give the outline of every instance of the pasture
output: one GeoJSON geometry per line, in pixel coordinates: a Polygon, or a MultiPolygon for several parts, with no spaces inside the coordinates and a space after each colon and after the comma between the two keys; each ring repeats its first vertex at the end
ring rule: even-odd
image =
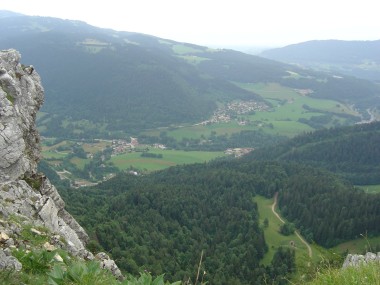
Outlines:
{"type": "Polygon", "coordinates": [[[380,185],[362,185],[358,186],[354,186],[365,191],[366,193],[371,194],[379,194],[380,192],[380,185]]]}
{"type": "Polygon", "coordinates": [[[270,106],[270,110],[263,110],[245,114],[239,114],[228,122],[221,122],[204,125],[192,125],[167,128],[159,130],[154,130],[143,133],[149,135],[159,135],[159,131],[166,131],[167,135],[172,137],[179,141],[184,138],[199,139],[203,137],[209,137],[212,132],[218,135],[229,135],[245,130],[262,130],[267,133],[277,135],[284,135],[289,137],[293,137],[301,133],[315,130],[311,126],[299,121],[301,119],[308,120],[312,120],[319,117],[328,116],[328,121],[323,124],[323,127],[327,128],[339,125],[345,125],[348,121],[347,117],[352,116],[359,116],[359,114],[343,103],[332,100],[324,99],[318,99],[311,96],[310,90],[297,90],[274,83],[235,83],[240,87],[246,90],[260,95],[263,99],[270,106]],[[237,119],[248,121],[248,124],[243,125],[239,125],[237,119]]]}
{"type": "Polygon", "coordinates": [[[169,150],[163,150],[153,149],[148,152],[154,154],[162,154],[162,158],[142,157],[140,152],[135,152],[118,155],[111,158],[111,162],[118,168],[121,170],[126,170],[132,167],[140,170],[149,171],[154,171],[164,169],[174,165],[194,163],[201,163],[209,161],[215,158],[224,156],[224,152],[213,152],[191,151],[169,150]]]}
{"type": "MultiPolygon", "coordinates": [[[[268,199],[264,197],[260,196],[255,196],[254,200],[257,204],[260,217],[259,220],[260,224],[263,228],[266,241],[268,245],[268,251],[265,255],[261,263],[265,265],[269,265],[278,247],[291,247],[295,249],[296,255],[296,264],[306,264],[309,260],[307,247],[301,242],[295,234],[287,236],[280,234],[280,227],[282,224],[272,212],[271,207],[273,203],[273,199],[268,199]],[[268,221],[268,226],[264,228],[264,221],[266,218],[268,221]]],[[[319,251],[315,245],[311,245],[313,252],[313,261],[318,261],[320,257],[319,256],[319,251]]]]}

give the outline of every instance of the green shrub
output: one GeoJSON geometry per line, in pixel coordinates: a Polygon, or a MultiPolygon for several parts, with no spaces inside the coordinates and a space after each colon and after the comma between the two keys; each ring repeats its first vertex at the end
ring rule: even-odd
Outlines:
{"type": "Polygon", "coordinates": [[[46,228],[42,227],[35,227],[35,229],[36,229],[42,233],[42,235],[36,234],[38,233],[33,233],[32,230],[33,226],[31,225],[26,225],[21,231],[20,235],[23,240],[28,242],[30,245],[35,246],[40,246],[44,244],[44,243],[48,241],[48,235],[45,234],[49,231],[46,228]]]}
{"type": "Polygon", "coordinates": [[[280,226],[280,233],[283,235],[288,236],[294,233],[295,229],[295,228],[294,224],[286,222],[286,223],[280,226]]]}
{"type": "Polygon", "coordinates": [[[33,177],[24,177],[24,179],[30,187],[31,187],[36,190],[39,190],[41,186],[42,183],[41,178],[40,176],[35,176],[33,177]]]}
{"type": "Polygon", "coordinates": [[[77,261],[70,264],[66,267],[58,264],[56,264],[48,274],[48,284],[51,285],[79,284],[84,285],[97,285],[106,284],[108,285],[117,284],[115,277],[109,272],[100,268],[99,263],[94,261],[86,262],[88,263],[82,262],[77,261]]]}
{"type": "Polygon", "coordinates": [[[11,95],[7,93],[5,94],[7,94],[6,97],[11,103],[13,105],[15,101],[15,98],[11,95]]]}
{"type": "Polygon", "coordinates": [[[28,252],[23,250],[13,251],[13,255],[21,262],[23,271],[27,273],[36,274],[47,273],[52,267],[55,261],[54,256],[56,255],[56,251],[49,252],[45,250],[37,250],[28,252]]]}
{"type": "Polygon", "coordinates": [[[123,285],[179,285],[182,283],[179,281],[173,283],[165,282],[164,281],[164,275],[157,276],[153,281],[153,277],[148,273],[140,273],[140,277],[138,278],[137,278],[133,276],[129,276],[122,284],[123,285]]]}

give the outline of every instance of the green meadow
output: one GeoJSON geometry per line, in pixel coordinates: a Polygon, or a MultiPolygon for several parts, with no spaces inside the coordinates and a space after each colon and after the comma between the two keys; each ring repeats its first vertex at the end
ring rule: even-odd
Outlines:
{"type": "Polygon", "coordinates": [[[367,193],[372,194],[376,194],[380,193],[380,185],[361,185],[359,186],[354,186],[356,187],[363,190],[367,193]]]}
{"type": "MultiPolygon", "coordinates": [[[[156,154],[161,154],[163,158],[147,157],[141,157],[142,152],[133,152],[112,156],[110,161],[121,170],[129,169],[131,167],[136,168],[141,170],[152,171],[163,169],[172,166],[180,164],[201,163],[206,162],[218,157],[224,156],[223,152],[186,151],[176,150],[163,150],[150,148],[149,153],[156,154]]],[[[43,158],[47,159],[51,165],[56,165],[62,163],[65,158],[70,154],[70,150],[64,151],[58,151],[57,148],[62,147],[68,147],[75,143],[71,141],[63,141],[54,145],[49,145],[43,144],[42,151],[43,158]]],[[[85,152],[93,154],[103,150],[112,144],[108,141],[97,141],[93,143],[86,143],[80,144],[85,152]]],[[[77,168],[83,170],[85,165],[91,161],[89,158],[85,159],[77,157],[72,157],[70,160],[77,168]]]]}
{"type": "Polygon", "coordinates": [[[84,159],[76,157],[74,157],[69,160],[74,164],[75,164],[76,167],[82,170],[84,169],[85,164],[89,163],[90,161],[90,159],[84,159]]]}
{"type": "Polygon", "coordinates": [[[188,138],[199,139],[203,136],[209,136],[213,131],[217,135],[226,135],[224,134],[230,135],[239,132],[243,130],[250,130],[253,128],[250,126],[239,126],[236,121],[232,121],[227,123],[219,123],[207,125],[197,125],[184,127],[172,128],[169,130],[167,130],[167,134],[172,137],[173,137],[178,141],[184,138],[188,138]]]}
{"type": "MultiPolygon", "coordinates": [[[[288,236],[281,235],[279,231],[281,223],[273,213],[271,209],[273,203],[273,199],[268,199],[261,196],[255,196],[253,200],[257,203],[260,216],[259,221],[263,228],[266,241],[268,245],[268,251],[262,260],[262,264],[266,265],[270,263],[277,248],[281,246],[286,247],[291,247],[290,243],[295,242],[296,258],[297,268],[304,267],[310,261],[306,247],[298,238],[295,234],[288,236]],[[264,220],[268,218],[268,226],[264,228],[264,220]]],[[[380,236],[374,237],[367,237],[363,234],[361,237],[340,244],[328,250],[321,247],[315,244],[310,244],[313,253],[312,262],[315,264],[326,256],[333,254],[357,253],[362,254],[369,251],[376,252],[380,247],[380,236]]]]}
{"type": "Polygon", "coordinates": [[[213,152],[191,151],[169,150],[159,150],[154,149],[149,151],[149,153],[156,154],[162,154],[162,158],[142,157],[140,152],[135,152],[118,155],[111,158],[111,162],[117,167],[121,170],[125,170],[130,168],[131,166],[140,170],[152,171],[159,170],[172,166],[180,164],[201,163],[209,161],[215,158],[224,156],[224,152],[213,152]]]}
{"type": "Polygon", "coordinates": [[[237,118],[249,121],[249,124],[242,126],[237,123],[234,119],[229,122],[223,122],[206,125],[194,125],[169,128],[144,132],[144,134],[156,136],[162,131],[167,132],[167,135],[173,137],[178,141],[184,138],[190,138],[197,139],[210,136],[211,132],[217,135],[230,135],[245,130],[262,130],[267,133],[292,137],[304,132],[308,132],[314,130],[312,127],[299,121],[299,119],[311,120],[314,117],[331,116],[331,120],[323,125],[325,128],[346,124],[347,120],[346,115],[358,116],[359,114],[348,106],[342,103],[332,100],[314,98],[309,95],[303,95],[293,89],[274,83],[235,83],[240,87],[259,95],[271,106],[270,110],[261,111],[257,111],[251,114],[245,114],[237,115],[237,118]]]}
{"type": "MultiPolygon", "coordinates": [[[[271,209],[273,203],[273,199],[268,199],[264,197],[260,196],[255,196],[253,200],[257,203],[260,216],[259,220],[264,230],[265,239],[268,245],[268,251],[265,255],[262,261],[263,264],[266,265],[270,264],[274,254],[279,246],[295,248],[296,254],[296,260],[297,264],[306,264],[310,259],[308,255],[308,250],[306,246],[300,241],[298,237],[294,234],[287,236],[280,234],[280,227],[282,224],[280,220],[274,215],[271,209]],[[268,226],[264,228],[264,220],[268,218],[268,226]]],[[[311,245],[313,253],[312,261],[318,261],[320,257],[320,253],[317,247],[313,245],[311,245]]]]}
{"type": "Polygon", "coordinates": [[[46,151],[42,151],[42,157],[45,159],[51,159],[60,160],[67,156],[69,154],[65,152],[60,152],[48,150],[44,150],[46,151]]]}
{"type": "Polygon", "coordinates": [[[202,50],[189,46],[181,44],[176,44],[172,46],[172,48],[173,52],[177,54],[186,54],[191,53],[202,52],[202,50]]]}
{"type": "Polygon", "coordinates": [[[376,237],[367,237],[363,234],[362,236],[356,239],[345,242],[338,245],[331,249],[333,251],[339,253],[344,253],[346,252],[356,254],[362,254],[369,251],[374,252],[378,251],[378,248],[380,248],[380,236],[376,237]]]}

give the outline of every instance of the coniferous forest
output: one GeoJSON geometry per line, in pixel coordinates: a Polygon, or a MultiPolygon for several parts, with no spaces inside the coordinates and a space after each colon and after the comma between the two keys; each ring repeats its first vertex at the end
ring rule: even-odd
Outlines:
{"type": "Polygon", "coordinates": [[[350,127],[325,129],[300,135],[290,140],[284,141],[273,147],[262,148],[252,153],[252,159],[259,160],[269,160],[290,161],[309,165],[329,170],[350,181],[355,185],[380,184],[380,122],[375,122],[370,124],[361,124],[350,127]]]}
{"type": "Polygon", "coordinates": [[[223,160],[210,163],[174,167],[145,176],[122,175],[94,187],[79,191],[67,190],[61,191],[68,204],[68,208],[86,228],[93,240],[91,246],[100,247],[110,252],[123,269],[129,272],[136,273],[143,268],[154,273],[165,272],[170,279],[181,280],[194,276],[201,253],[204,252],[202,268],[207,274],[203,278],[217,284],[252,284],[250,280],[257,280],[257,284],[263,284],[272,279],[275,284],[287,283],[281,278],[295,270],[294,255],[290,250],[280,248],[269,266],[260,266],[260,260],[267,250],[265,237],[259,224],[257,206],[253,201],[255,194],[270,197],[279,192],[279,203],[282,214],[297,226],[308,240],[329,247],[342,241],[358,237],[362,234],[375,235],[380,233],[380,195],[369,195],[355,188],[348,182],[330,172],[296,163],[255,161],[248,157],[237,160],[223,160]],[[275,258],[281,258],[283,262],[277,262],[275,258]]]}

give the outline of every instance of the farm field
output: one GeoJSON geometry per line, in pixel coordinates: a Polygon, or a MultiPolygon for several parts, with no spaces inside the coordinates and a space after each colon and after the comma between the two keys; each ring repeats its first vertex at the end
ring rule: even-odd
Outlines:
{"type": "Polygon", "coordinates": [[[332,100],[312,98],[309,94],[304,94],[300,91],[280,85],[276,83],[257,83],[253,84],[249,83],[244,84],[240,83],[235,83],[240,87],[259,95],[272,107],[268,110],[257,111],[250,113],[236,115],[228,122],[221,122],[204,125],[194,125],[166,128],[143,132],[148,135],[158,136],[161,131],[165,131],[167,135],[179,140],[183,138],[188,138],[197,139],[210,136],[212,132],[217,135],[230,135],[245,130],[262,130],[267,133],[277,135],[284,135],[289,137],[293,137],[301,133],[314,130],[315,129],[301,120],[314,120],[317,118],[327,117],[326,122],[320,125],[327,128],[339,125],[345,125],[354,117],[359,118],[359,114],[348,106],[340,102],[332,100]],[[246,121],[250,123],[243,125],[238,125],[238,119],[246,121]]]}
{"type": "Polygon", "coordinates": [[[157,155],[162,154],[162,158],[142,157],[140,152],[136,152],[123,154],[111,157],[111,161],[117,168],[121,170],[125,170],[131,168],[131,166],[140,170],[151,171],[160,170],[172,166],[180,164],[197,163],[201,163],[209,161],[215,158],[224,156],[224,152],[214,152],[192,151],[168,150],[151,150],[148,152],[157,155]]]}
{"type": "Polygon", "coordinates": [[[356,187],[361,189],[365,191],[367,193],[372,194],[376,194],[380,193],[380,185],[359,185],[361,186],[356,186],[356,187]]]}
{"type": "MultiPolygon", "coordinates": [[[[223,152],[190,151],[174,150],[166,150],[156,149],[146,146],[141,146],[134,151],[110,156],[107,162],[116,167],[121,171],[131,169],[131,168],[149,172],[163,169],[172,166],[180,164],[197,163],[203,163],[219,157],[226,156],[223,152]],[[151,148],[147,153],[163,157],[143,157],[141,151],[146,149],[151,148]]],[[[67,160],[79,170],[84,170],[86,164],[91,163],[92,159],[88,156],[93,156],[112,146],[112,142],[104,140],[96,141],[92,143],[80,143],[73,141],[65,140],[53,145],[52,140],[47,140],[42,143],[42,156],[49,164],[55,168],[60,165],[64,164],[67,165],[67,160]],[[88,158],[79,157],[75,156],[71,147],[79,145],[85,153],[87,153],[88,158]]],[[[61,172],[64,167],[62,166],[60,168],[61,172]]]]}

